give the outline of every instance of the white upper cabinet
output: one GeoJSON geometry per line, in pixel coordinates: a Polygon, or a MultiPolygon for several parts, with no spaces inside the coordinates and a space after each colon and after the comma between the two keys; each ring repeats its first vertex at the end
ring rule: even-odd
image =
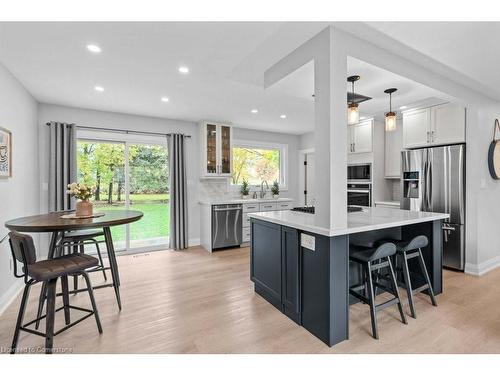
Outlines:
{"type": "Polygon", "coordinates": [[[431,137],[433,144],[449,144],[465,142],[465,119],[466,115],[464,107],[457,104],[449,103],[451,104],[440,105],[433,108],[432,116],[432,122],[431,137]]]}
{"type": "Polygon", "coordinates": [[[232,129],[230,125],[211,122],[202,122],[200,125],[200,131],[202,147],[201,154],[201,177],[230,177],[232,169],[232,129]]]}
{"type": "Polygon", "coordinates": [[[401,168],[401,152],[403,148],[403,132],[401,120],[397,120],[396,130],[394,131],[385,132],[385,178],[400,178],[401,168]]]}
{"type": "Polygon", "coordinates": [[[373,120],[367,120],[354,125],[348,125],[347,142],[347,148],[349,153],[367,153],[372,152],[373,148],[373,120]]]}
{"type": "Polygon", "coordinates": [[[429,108],[421,109],[403,113],[403,148],[412,148],[465,142],[465,108],[456,104],[450,103],[429,108]]]}
{"type": "Polygon", "coordinates": [[[427,108],[403,113],[403,148],[408,148],[423,147],[430,144],[431,108],[427,108]]]}

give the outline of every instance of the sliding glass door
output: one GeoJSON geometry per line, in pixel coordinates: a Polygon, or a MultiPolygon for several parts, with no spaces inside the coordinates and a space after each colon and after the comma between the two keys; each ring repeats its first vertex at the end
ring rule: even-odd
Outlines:
{"type": "Polygon", "coordinates": [[[169,223],[168,165],[166,147],[160,145],[142,144],[128,144],[129,178],[128,200],[130,209],[142,211],[145,215],[141,220],[130,225],[130,238],[129,247],[134,248],[142,248],[152,246],[168,245],[169,223]]]}
{"type": "Polygon", "coordinates": [[[123,250],[152,250],[168,247],[169,227],[168,157],[165,139],[153,137],[133,137],[122,134],[98,134],[94,132],[82,132],[78,138],[78,180],[96,186],[96,194],[93,200],[96,211],[103,211],[129,209],[143,212],[144,216],[141,220],[126,226],[113,227],[112,231],[115,247],[118,251],[123,250]]]}

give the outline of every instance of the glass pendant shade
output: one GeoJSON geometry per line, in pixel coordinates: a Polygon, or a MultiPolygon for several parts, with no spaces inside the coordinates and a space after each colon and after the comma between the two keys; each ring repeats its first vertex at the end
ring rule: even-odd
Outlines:
{"type": "Polygon", "coordinates": [[[356,124],[359,122],[359,109],[358,104],[352,103],[351,102],[348,106],[348,123],[349,125],[356,124]]]}
{"type": "Polygon", "coordinates": [[[395,131],[397,126],[396,121],[396,112],[392,112],[392,94],[397,91],[397,88],[390,88],[385,90],[384,89],[384,93],[389,94],[389,110],[390,111],[385,114],[385,131],[388,132],[395,131]]]}
{"type": "Polygon", "coordinates": [[[396,129],[396,113],[394,112],[389,112],[385,114],[385,131],[388,132],[395,131],[396,129]]]}

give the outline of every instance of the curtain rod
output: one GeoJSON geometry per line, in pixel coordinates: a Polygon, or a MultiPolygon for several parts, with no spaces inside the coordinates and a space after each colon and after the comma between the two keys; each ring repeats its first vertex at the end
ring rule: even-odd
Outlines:
{"type": "MultiPolygon", "coordinates": [[[[76,125],[77,128],[84,129],[92,130],[105,131],[116,132],[128,134],[140,134],[147,135],[168,136],[166,137],[171,136],[172,133],[160,133],[154,132],[138,131],[126,130],[110,128],[106,128],[87,126],[82,126],[76,125]]],[[[186,138],[191,138],[191,135],[183,134],[186,138]]],[[[47,126],[50,126],[50,123],[46,123],[47,126]]]]}

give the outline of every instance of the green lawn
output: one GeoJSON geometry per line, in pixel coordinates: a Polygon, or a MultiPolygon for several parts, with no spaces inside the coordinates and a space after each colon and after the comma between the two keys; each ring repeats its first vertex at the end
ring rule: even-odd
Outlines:
{"type": "MultiPolygon", "coordinates": [[[[130,240],[140,239],[144,239],[156,237],[165,237],[169,235],[169,204],[161,203],[136,203],[132,200],[130,207],[131,210],[137,210],[143,212],[144,214],[143,218],[134,223],[130,224],[130,240]]],[[[114,241],[125,241],[125,226],[111,227],[112,236],[114,241]]],[[[104,205],[96,204],[96,210],[99,211],[120,210],[124,210],[124,205],[104,205]]],[[[151,194],[147,196],[151,199],[151,194]]],[[[165,198],[166,194],[161,196],[165,198]]],[[[139,201],[142,199],[138,199],[135,201],[139,201]]]]}
{"type": "MultiPolygon", "coordinates": [[[[169,194],[165,193],[166,194],[130,194],[130,200],[131,202],[158,201],[164,201],[169,200],[169,194]]],[[[107,193],[106,195],[101,193],[101,201],[98,202],[106,202],[108,197],[107,193]]],[[[117,195],[113,193],[113,202],[117,202],[117,195]]],[[[125,199],[125,195],[122,195],[122,200],[121,202],[123,203],[125,199]]]]}

